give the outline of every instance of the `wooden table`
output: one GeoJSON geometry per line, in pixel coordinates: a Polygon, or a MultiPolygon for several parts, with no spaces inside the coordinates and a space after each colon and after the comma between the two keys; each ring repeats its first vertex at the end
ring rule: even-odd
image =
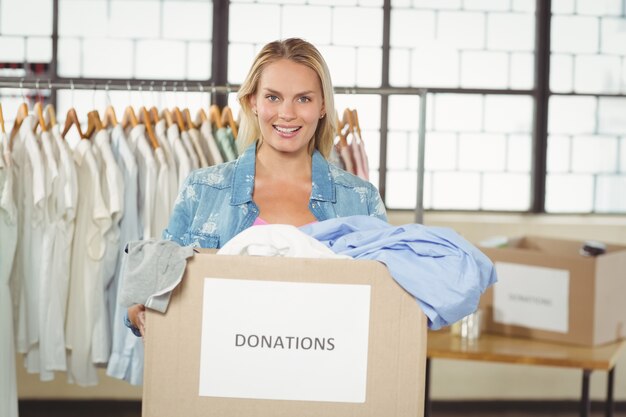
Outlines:
{"type": "Polygon", "coordinates": [[[479,338],[471,341],[452,334],[448,332],[429,332],[427,346],[426,388],[425,397],[425,417],[430,417],[430,361],[435,358],[482,361],[524,365],[552,366],[581,369],[583,373],[583,378],[580,415],[586,417],[590,415],[589,383],[591,372],[595,370],[608,371],[607,395],[605,404],[607,417],[613,417],[613,397],[614,371],[617,360],[625,345],[626,341],[622,341],[590,348],[546,342],[530,339],[516,338],[482,333],[479,338]]]}

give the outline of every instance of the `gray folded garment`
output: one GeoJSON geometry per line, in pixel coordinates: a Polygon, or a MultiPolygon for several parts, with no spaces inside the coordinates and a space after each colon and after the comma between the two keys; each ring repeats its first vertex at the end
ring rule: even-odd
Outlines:
{"type": "Polygon", "coordinates": [[[127,244],[123,261],[121,280],[121,290],[119,294],[119,303],[126,307],[136,304],[142,304],[151,309],[159,311],[164,313],[167,309],[172,290],[180,283],[189,257],[193,256],[194,251],[192,246],[181,246],[174,242],[165,240],[149,239],[150,240],[132,241],[127,244]]]}

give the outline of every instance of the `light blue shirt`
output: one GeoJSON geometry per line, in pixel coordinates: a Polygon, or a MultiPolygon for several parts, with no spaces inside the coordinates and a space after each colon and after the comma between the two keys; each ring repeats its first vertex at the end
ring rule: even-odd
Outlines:
{"type": "MultiPolygon", "coordinates": [[[[127,309],[117,303],[120,285],[121,273],[123,269],[122,263],[126,258],[119,255],[116,267],[116,277],[113,284],[107,289],[109,300],[114,300],[113,305],[108,306],[113,314],[112,339],[112,349],[107,368],[107,375],[124,380],[134,385],[142,385],[143,377],[143,342],[133,335],[123,323],[127,313],[127,309]]],[[[111,148],[117,163],[122,172],[124,181],[124,214],[120,222],[120,254],[127,242],[137,240],[142,232],[139,216],[138,205],[138,167],[134,155],[128,146],[124,133],[118,124],[111,133],[111,148]]]]}
{"type": "Polygon", "coordinates": [[[394,226],[375,218],[366,216],[354,216],[345,218],[329,220],[304,226],[299,229],[305,233],[319,240],[336,253],[359,259],[377,260],[385,264],[393,278],[408,292],[415,298],[428,318],[430,328],[435,330],[455,322],[476,310],[482,293],[497,280],[495,269],[490,259],[479,250],[451,229],[413,224],[394,226]]]}
{"type": "MultiPolygon", "coordinates": [[[[186,180],[177,199],[167,228],[163,233],[163,239],[173,240],[184,246],[191,245],[206,248],[219,248],[237,234],[252,225],[259,214],[258,206],[252,200],[254,185],[256,153],[256,143],[247,148],[237,160],[194,171],[186,180]]],[[[317,150],[312,156],[312,189],[308,207],[318,221],[353,215],[364,215],[386,220],[386,212],[377,190],[372,184],[329,164],[317,150]]]]}

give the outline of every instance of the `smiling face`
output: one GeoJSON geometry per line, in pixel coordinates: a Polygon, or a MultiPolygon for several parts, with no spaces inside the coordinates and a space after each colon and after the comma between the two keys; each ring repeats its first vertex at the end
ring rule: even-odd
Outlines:
{"type": "Polygon", "coordinates": [[[315,71],[306,66],[287,59],[281,59],[266,66],[261,75],[256,93],[250,97],[250,104],[253,112],[257,114],[262,140],[262,146],[281,153],[290,153],[294,155],[308,154],[308,144],[313,139],[319,120],[324,114],[323,96],[320,81],[315,71]]]}

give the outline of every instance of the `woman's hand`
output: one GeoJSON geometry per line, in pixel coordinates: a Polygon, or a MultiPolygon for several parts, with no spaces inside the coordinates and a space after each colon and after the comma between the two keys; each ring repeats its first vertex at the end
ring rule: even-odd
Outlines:
{"type": "Polygon", "coordinates": [[[142,338],[145,336],[145,306],[141,304],[135,304],[127,309],[129,321],[140,331],[142,338]]]}

